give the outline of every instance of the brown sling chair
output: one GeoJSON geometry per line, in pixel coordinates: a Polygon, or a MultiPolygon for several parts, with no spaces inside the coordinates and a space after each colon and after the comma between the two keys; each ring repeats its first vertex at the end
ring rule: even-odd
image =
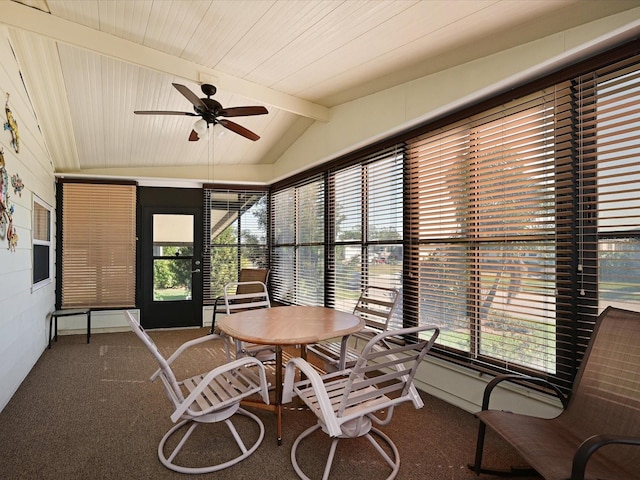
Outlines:
{"type": "Polygon", "coordinates": [[[597,319],[594,331],[578,372],[569,400],[565,398],[559,389],[549,385],[562,400],[563,410],[557,417],[548,419],[489,409],[490,395],[495,386],[504,380],[547,384],[543,379],[506,374],[498,376],[487,385],[483,398],[482,411],[476,414],[480,421],[475,461],[469,468],[477,474],[501,475],[532,474],[531,469],[520,471],[514,469],[502,471],[482,467],[483,446],[487,426],[508,442],[537,473],[548,480],[625,480],[640,479],[640,313],[609,307],[597,319]]]}

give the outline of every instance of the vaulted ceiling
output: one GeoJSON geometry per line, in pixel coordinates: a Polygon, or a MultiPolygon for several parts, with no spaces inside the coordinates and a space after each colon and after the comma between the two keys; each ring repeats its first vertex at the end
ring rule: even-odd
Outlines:
{"type": "Polygon", "coordinates": [[[314,122],[331,122],[331,108],[352,100],[640,5],[640,0],[619,0],[267,0],[20,0],[1,3],[0,22],[10,27],[11,40],[57,174],[89,174],[106,171],[147,173],[177,166],[193,169],[193,178],[202,178],[213,165],[252,165],[273,163],[314,122]],[[187,141],[197,117],[174,115],[134,115],[134,110],[161,110],[193,112],[191,103],[171,83],[182,84],[202,98],[200,83],[211,83],[218,88],[214,98],[225,107],[260,105],[268,108],[269,114],[230,119],[262,137],[254,142],[218,124],[210,130],[209,140],[187,141]]]}

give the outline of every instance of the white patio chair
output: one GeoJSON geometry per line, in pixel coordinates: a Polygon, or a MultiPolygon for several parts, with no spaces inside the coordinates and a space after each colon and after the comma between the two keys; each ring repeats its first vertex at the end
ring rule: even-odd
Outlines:
{"type": "MultiPolygon", "coordinates": [[[[224,299],[226,311],[228,315],[249,310],[271,307],[270,301],[266,285],[262,282],[258,281],[251,281],[247,282],[231,282],[224,286],[224,299]]],[[[271,345],[260,345],[234,340],[236,348],[235,349],[236,358],[248,355],[258,358],[261,362],[268,362],[275,361],[275,347],[271,345]]]]}
{"type": "Polygon", "coordinates": [[[391,316],[399,298],[399,293],[396,289],[372,286],[368,286],[363,290],[354,308],[353,313],[365,320],[365,327],[360,332],[335,340],[308,345],[307,350],[312,352],[327,362],[326,369],[340,370],[354,365],[359,356],[361,347],[377,334],[388,329],[391,316]],[[351,345],[348,344],[351,339],[351,345]]]}
{"type": "Polygon", "coordinates": [[[322,479],[328,479],[338,442],[342,439],[351,439],[365,436],[392,469],[388,479],[395,478],[399,470],[399,452],[390,438],[372,424],[385,425],[391,421],[395,406],[408,401],[412,402],[415,408],[421,408],[423,403],[413,383],[413,378],[420,363],[439,335],[439,329],[434,326],[421,326],[379,333],[372,338],[363,349],[353,368],[328,374],[321,375],[305,360],[296,357],[287,363],[283,390],[283,403],[289,402],[297,395],[318,418],[317,424],[307,429],[299,435],[292,446],[291,453],[292,465],[300,478],[310,480],[299,465],[296,456],[296,451],[301,441],[320,428],[333,438],[322,479]],[[375,437],[386,443],[392,453],[393,459],[375,437]],[[297,368],[306,379],[295,382],[297,368]],[[397,338],[407,338],[406,342],[397,343],[397,338]]]}
{"type": "MultiPolygon", "coordinates": [[[[269,273],[269,269],[262,269],[244,268],[240,270],[238,278],[238,285],[236,293],[240,294],[253,292],[262,288],[251,282],[262,282],[263,284],[267,284],[269,273]]],[[[214,302],[212,316],[211,333],[217,333],[215,324],[217,314],[226,314],[226,307],[224,301],[224,294],[217,297],[214,302]]]]}
{"type": "MultiPolygon", "coordinates": [[[[170,365],[189,347],[223,338],[217,335],[207,335],[184,343],[166,360],[154,342],[129,311],[125,311],[125,316],[133,331],[150,351],[161,367],[151,377],[152,382],[159,378],[163,383],[165,391],[175,410],[170,418],[176,425],[169,430],[160,441],[158,448],[158,456],[164,466],[179,473],[198,474],[218,471],[236,464],[251,455],[261,443],[264,437],[264,425],[258,417],[240,407],[240,400],[255,394],[260,395],[265,404],[269,404],[266,375],[262,363],[250,357],[239,359],[222,365],[202,374],[178,381],[170,365]],[[184,466],[176,463],[176,457],[198,425],[225,421],[239,448],[239,455],[221,463],[209,466],[197,467],[184,466]],[[236,414],[242,415],[256,422],[259,428],[258,438],[248,448],[230,419],[236,414]],[[175,432],[187,429],[168,457],[164,453],[165,445],[175,432]]],[[[229,354],[227,341],[223,339],[224,343],[228,359],[229,354]]],[[[211,443],[215,442],[215,438],[211,437],[211,443]]]]}

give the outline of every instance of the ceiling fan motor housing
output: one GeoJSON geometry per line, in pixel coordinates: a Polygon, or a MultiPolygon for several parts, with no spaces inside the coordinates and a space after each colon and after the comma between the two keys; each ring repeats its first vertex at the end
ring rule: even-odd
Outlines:
{"type": "Polygon", "coordinates": [[[205,110],[198,106],[194,106],[194,111],[204,119],[209,124],[216,122],[216,118],[223,107],[219,102],[210,98],[201,98],[207,109],[205,110]]]}

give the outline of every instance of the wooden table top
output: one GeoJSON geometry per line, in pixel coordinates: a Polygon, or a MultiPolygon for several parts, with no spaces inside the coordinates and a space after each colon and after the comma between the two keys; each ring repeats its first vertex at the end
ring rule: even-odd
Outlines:
{"type": "Polygon", "coordinates": [[[314,343],[331,338],[344,336],[361,330],[365,324],[364,320],[353,314],[322,307],[296,306],[282,306],[252,310],[228,315],[216,323],[221,331],[239,340],[257,344],[274,345],[293,345],[314,343]]]}

